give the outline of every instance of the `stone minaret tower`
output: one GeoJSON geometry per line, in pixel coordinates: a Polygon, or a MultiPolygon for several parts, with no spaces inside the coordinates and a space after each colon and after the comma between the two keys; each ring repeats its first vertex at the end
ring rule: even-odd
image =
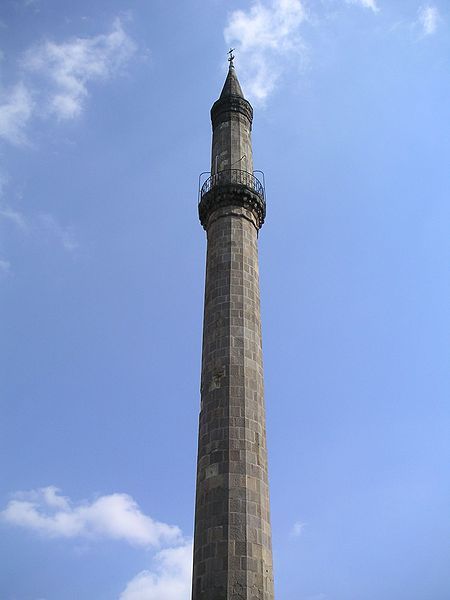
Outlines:
{"type": "Polygon", "coordinates": [[[264,400],[257,240],[265,215],[264,188],[253,173],[251,134],[253,111],[249,102],[244,98],[231,58],[229,70],[220,98],[214,103],[211,112],[213,133],[211,177],[201,187],[199,209],[200,221],[207,233],[207,253],[199,430],[192,600],[274,600],[264,400]]]}

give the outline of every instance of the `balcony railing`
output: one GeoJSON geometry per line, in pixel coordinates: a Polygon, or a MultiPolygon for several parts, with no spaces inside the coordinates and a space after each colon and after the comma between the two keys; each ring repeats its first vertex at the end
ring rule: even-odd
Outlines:
{"type": "Polygon", "coordinates": [[[251,173],[238,169],[222,170],[209,177],[202,185],[199,196],[199,202],[203,197],[203,196],[213,188],[220,185],[232,184],[245,186],[249,188],[259,195],[263,201],[265,200],[264,185],[251,173]]]}

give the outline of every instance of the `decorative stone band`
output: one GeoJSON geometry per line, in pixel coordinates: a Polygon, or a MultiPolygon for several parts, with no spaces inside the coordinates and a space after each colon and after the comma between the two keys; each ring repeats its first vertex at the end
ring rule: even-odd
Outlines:
{"type": "Polygon", "coordinates": [[[211,118],[213,126],[215,126],[224,121],[228,121],[230,117],[230,113],[241,113],[247,117],[250,123],[252,123],[253,117],[253,109],[249,102],[243,98],[238,96],[227,96],[218,100],[214,103],[211,109],[211,118]]]}
{"type": "MultiPolygon", "coordinates": [[[[247,185],[232,183],[224,183],[224,184],[213,186],[206,192],[202,194],[199,204],[199,216],[201,224],[205,230],[218,218],[226,216],[227,212],[219,209],[239,207],[246,209],[251,212],[254,219],[250,219],[258,231],[263,225],[266,213],[265,197],[247,185]]],[[[241,211],[240,216],[246,216],[241,211]]]]}

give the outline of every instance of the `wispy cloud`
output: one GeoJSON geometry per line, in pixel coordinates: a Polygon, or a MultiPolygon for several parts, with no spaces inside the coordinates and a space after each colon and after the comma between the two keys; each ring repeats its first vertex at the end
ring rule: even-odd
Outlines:
{"type": "Polygon", "coordinates": [[[41,4],[40,0],[24,0],[24,8],[31,8],[35,10],[37,12],[39,12],[40,2],[41,4]]]}
{"type": "Polygon", "coordinates": [[[29,229],[29,225],[25,217],[22,213],[18,211],[13,209],[7,205],[3,206],[0,205],[0,221],[3,220],[10,222],[23,231],[27,231],[29,229]]]}
{"type": "Polygon", "coordinates": [[[422,30],[423,35],[427,36],[435,33],[438,27],[440,19],[439,11],[437,7],[433,5],[425,5],[420,8],[418,14],[418,22],[422,30]]]}
{"type": "Polygon", "coordinates": [[[294,537],[299,537],[303,532],[305,528],[306,524],[306,523],[299,521],[297,521],[293,526],[291,532],[291,536],[294,537]]]}
{"type": "Polygon", "coordinates": [[[34,118],[53,115],[60,119],[73,119],[82,113],[89,95],[89,85],[94,82],[107,80],[117,75],[136,51],[136,45],[130,36],[125,32],[121,20],[116,18],[109,33],[84,38],[78,37],[61,43],[48,40],[30,48],[24,54],[21,63],[20,80],[10,88],[0,90],[0,139],[15,145],[28,144],[27,127],[34,118]]]}
{"type": "Polygon", "coordinates": [[[74,503],[69,498],[62,496],[56,487],[50,486],[28,492],[17,493],[0,514],[7,523],[25,528],[49,537],[70,538],[107,539],[122,540],[134,545],[147,546],[158,546],[163,543],[179,543],[182,535],[178,527],[156,521],[142,512],[136,502],[129,495],[117,493],[98,497],[95,501],[74,503]]]}
{"type": "Polygon", "coordinates": [[[2,222],[10,225],[19,230],[23,233],[33,235],[48,240],[54,240],[58,243],[68,252],[74,252],[80,247],[72,227],[68,226],[64,226],[52,215],[47,213],[27,216],[22,212],[0,201],[0,225],[2,222]]]}
{"type": "Polygon", "coordinates": [[[192,543],[186,543],[178,547],[165,549],[159,552],[155,558],[156,565],[154,571],[146,570],[137,575],[128,583],[119,600],[188,600],[190,595],[192,564],[192,543]]]}
{"type": "Polygon", "coordinates": [[[66,251],[72,252],[78,249],[79,245],[74,234],[73,228],[62,226],[52,214],[42,214],[37,217],[37,224],[44,232],[49,234],[58,240],[66,251]]]}
{"type": "Polygon", "coordinates": [[[379,8],[377,4],[376,0],[346,0],[347,5],[348,4],[352,4],[359,5],[365,8],[372,10],[374,13],[379,12],[379,8]]]}
{"type": "Polygon", "coordinates": [[[32,115],[34,108],[34,104],[31,94],[23,82],[19,82],[12,89],[0,92],[0,138],[1,138],[15,145],[20,145],[27,142],[27,138],[25,133],[25,129],[32,115]]]}
{"type": "Polygon", "coordinates": [[[89,38],[75,38],[59,44],[48,40],[26,52],[23,63],[26,70],[41,76],[50,83],[50,92],[47,99],[49,111],[62,119],[70,119],[78,116],[82,112],[86,99],[89,95],[88,84],[95,81],[106,80],[117,74],[121,67],[129,60],[136,50],[136,45],[124,30],[120,19],[116,19],[110,32],[89,38]]]}
{"type": "Polygon", "coordinates": [[[300,26],[307,18],[304,6],[301,0],[273,0],[269,5],[258,1],[247,10],[236,10],[231,13],[224,31],[225,40],[230,46],[235,46],[238,52],[239,69],[247,94],[257,102],[264,103],[269,94],[274,90],[276,83],[283,71],[286,62],[289,58],[296,57],[299,62],[304,56],[305,47],[300,36],[300,26]]]}
{"type": "MultiPolygon", "coordinates": [[[[293,64],[298,68],[304,67],[308,62],[308,49],[301,36],[301,26],[309,20],[314,21],[306,9],[304,0],[255,0],[247,10],[235,10],[229,15],[224,34],[227,44],[236,48],[236,57],[240,77],[243,83],[244,91],[251,100],[263,105],[269,96],[275,89],[284,71],[293,64]]],[[[375,13],[380,11],[376,0],[345,0],[346,4],[358,5],[375,13]]]]}
{"type": "MultiPolygon", "coordinates": [[[[118,74],[136,51],[136,44],[125,31],[120,19],[115,19],[111,29],[108,33],[86,38],[77,37],[60,43],[48,40],[32,47],[25,52],[21,61],[21,69],[19,81],[9,88],[0,89],[0,139],[16,146],[29,144],[29,125],[38,117],[55,116],[59,119],[72,119],[80,115],[84,108],[89,94],[89,85],[94,82],[107,80],[118,74]]],[[[25,215],[7,204],[2,197],[6,179],[0,172],[0,223],[8,223],[24,232],[30,233],[57,240],[67,252],[73,252],[78,248],[73,229],[63,225],[51,214],[25,215]]],[[[10,270],[10,263],[3,258],[0,268],[2,274],[10,270]]],[[[29,5],[36,3],[32,0],[29,5]]]]}

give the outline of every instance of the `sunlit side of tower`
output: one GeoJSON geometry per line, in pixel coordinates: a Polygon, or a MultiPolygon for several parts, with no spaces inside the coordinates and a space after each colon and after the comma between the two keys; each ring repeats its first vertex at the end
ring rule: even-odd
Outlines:
{"type": "Polygon", "coordinates": [[[210,110],[213,130],[211,177],[204,183],[200,193],[199,212],[200,220],[207,234],[207,252],[199,428],[192,600],[274,600],[264,398],[257,236],[265,217],[264,188],[253,173],[251,133],[253,109],[242,93],[231,57],[229,70],[221,95],[210,110]]]}

